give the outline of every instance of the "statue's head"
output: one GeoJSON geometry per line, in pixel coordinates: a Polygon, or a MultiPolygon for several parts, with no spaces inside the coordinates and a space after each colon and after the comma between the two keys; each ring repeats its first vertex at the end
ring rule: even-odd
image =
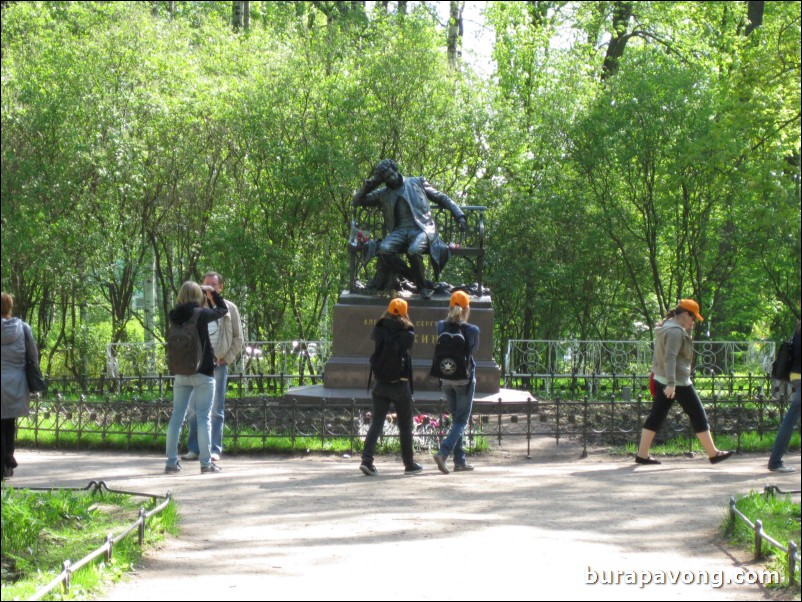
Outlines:
{"type": "Polygon", "coordinates": [[[399,188],[403,183],[403,177],[399,170],[397,163],[391,159],[384,159],[377,164],[373,171],[373,177],[381,181],[389,188],[399,188]]]}

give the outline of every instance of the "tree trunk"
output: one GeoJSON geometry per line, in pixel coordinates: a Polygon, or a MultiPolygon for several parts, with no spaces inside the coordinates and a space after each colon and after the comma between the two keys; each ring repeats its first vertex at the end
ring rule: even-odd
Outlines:
{"type": "Polygon", "coordinates": [[[629,21],[632,16],[632,2],[615,2],[613,10],[613,28],[612,37],[608,46],[602,70],[602,81],[613,75],[617,72],[619,65],[619,60],[623,55],[625,47],[629,37],[627,30],[629,21]]]}
{"type": "Polygon", "coordinates": [[[747,36],[755,29],[762,26],[765,3],[764,1],[750,0],[748,3],[748,18],[749,22],[745,32],[747,36]]]}
{"type": "Polygon", "coordinates": [[[235,31],[241,30],[243,26],[244,6],[244,1],[232,1],[232,26],[235,31]]]}
{"type": "Polygon", "coordinates": [[[447,49],[449,65],[453,69],[458,69],[461,56],[461,42],[464,30],[463,27],[463,14],[465,2],[458,2],[455,0],[451,0],[450,5],[450,15],[448,24],[447,41],[447,49]]]}

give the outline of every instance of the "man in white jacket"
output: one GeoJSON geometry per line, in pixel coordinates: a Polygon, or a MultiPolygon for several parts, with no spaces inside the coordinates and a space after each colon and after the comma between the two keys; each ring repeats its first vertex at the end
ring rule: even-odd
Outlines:
{"type": "MultiPolygon", "coordinates": [[[[218,321],[209,324],[209,336],[214,351],[215,361],[214,375],[215,379],[215,391],[211,414],[211,456],[213,461],[218,461],[222,453],[222,446],[228,374],[228,364],[234,364],[243,346],[242,326],[239,311],[235,304],[225,299],[229,311],[225,317],[218,321]]],[[[185,460],[193,460],[198,458],[198,442],[196,421],[188,415],[189,432],[187,445],[188,453],[181,457],[185,460]]],[[[203,284],[213,287],[218,293],[222,293],[223,279],[219,273],[211,271],[204,275],[203,284]]]]}

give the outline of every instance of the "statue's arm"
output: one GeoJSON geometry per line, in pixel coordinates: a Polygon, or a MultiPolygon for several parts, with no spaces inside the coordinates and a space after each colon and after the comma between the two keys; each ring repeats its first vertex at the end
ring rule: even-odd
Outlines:
{"type": "Polygon", "coordinates": [[[429,200],[450,211],[461,227],[465,227],[466,221],[465,215],[459,206],[446,194],[432,187],[425,178],[421,178],[424,191],[429,200]]]}
{"type": "Polygon", "coordinates": [[[381,195],[384,189],[375,190],[381,182],[372,178],[366,179],[363,185],[352,197],[352,206],[370,206],[379,204],[381,195]]]}

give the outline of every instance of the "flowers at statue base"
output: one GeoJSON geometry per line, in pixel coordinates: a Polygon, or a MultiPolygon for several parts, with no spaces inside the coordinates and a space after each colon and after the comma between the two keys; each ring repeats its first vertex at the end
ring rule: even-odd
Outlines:
{"type": "Polygon", "coordinates": [[[370,239],[369,233],[362,230],[357,230],[355,234],[355,239],[352,244],[354,244],[357,248],[361,249],[365,247],[368,243],[370,239]]]}

